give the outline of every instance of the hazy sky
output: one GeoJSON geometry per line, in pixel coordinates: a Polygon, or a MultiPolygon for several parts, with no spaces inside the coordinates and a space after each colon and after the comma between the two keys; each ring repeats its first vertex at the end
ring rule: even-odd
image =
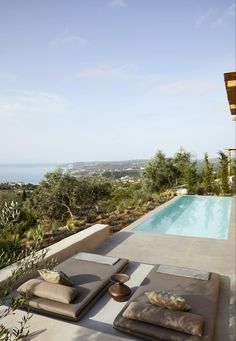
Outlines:
{"type": "Polygon", "coordinates": [[[235,71],[235,0],[39,0],[0,0],[0,163],[64,162],[96,160],[116,160],[142,158],[151,158],[158,148],[171,155],[182,146],[200,158],[206,150],[214,158],[218,151],[228,146],[234,147],[235,125],[231,120],[223,78],[223,72],[235,71]]]}

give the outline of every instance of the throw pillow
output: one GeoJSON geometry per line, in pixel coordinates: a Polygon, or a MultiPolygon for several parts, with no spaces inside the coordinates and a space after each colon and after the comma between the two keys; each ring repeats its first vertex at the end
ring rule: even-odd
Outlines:
{"type": "Polygon", "coordinates": [[[37,279],[31,279],[20,286],[17,290],[19,293],[24,294],[29,292],[30,293],[35,296],[42,298],[44,298],[58,302],[68,304],[74,301],[74,299],[78,296],[79,292],[79,288],[74,288],[58,284],[55,284],[47,282],[43,280],[37,279]]]}
{"type": "Polygon", "coordinates": [[[68,286],[74,286],[73,282],[70,279],[63,271],[50,270],[42,269],[37,271],[39,272],[39,273],[42,278],[47,282],[56,284],[60,284],[68,286]]]}
{"type": "Polygon", "coordinates": [[[185,299],[182,297],[170,292],[166,291],[153,291],[149,292],[146,292],[145,294],[150,302],[151,303],[156,305],[160,307],[166,308],[170,310],[189,311],[191,308],[187,303],[185,299]]]}

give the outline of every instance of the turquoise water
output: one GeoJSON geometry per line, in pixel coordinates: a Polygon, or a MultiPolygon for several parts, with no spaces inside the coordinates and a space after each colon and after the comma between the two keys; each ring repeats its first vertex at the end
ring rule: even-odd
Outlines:
{"type": "Polygon", "coordinates": [[[228,197],[199,196],[189,195],[187,196],[183,196],[170,204],[140,224],[134,229],[135,231],[152,232],[156,232],[162,234],[167,234],[184,236],[224,239],[228,239],[228,231],[230,216],[232,198],[228,197]]]}

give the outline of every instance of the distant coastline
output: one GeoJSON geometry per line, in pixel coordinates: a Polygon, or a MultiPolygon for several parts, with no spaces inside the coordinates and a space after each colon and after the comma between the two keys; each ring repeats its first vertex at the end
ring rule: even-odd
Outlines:
{"type": "MultiPolygon", "coordinates": [[[[140,170],[144,169],[149,160],[141,159],[137,159],[135,160],[111,161],[91,161],[64,163],[59,164],[53,163],[38,163],[40,164],[32,163],[0,163],[0,183],[5,182],[19,182],[37,184],[43,180],[45,174],[53,171],[57,168],[61,168],[65,170],[69,170],[74,176],[83,175],[104,174],[104,172],[110,172],[114,174],[114,172],[121,172],[125,171],[127,174],[124,175],[137,175],[140,170]]],[[[208,160],[213,164],[215,170],[217,170],[218,164],[218,160],[216,158],[208,160]]],[[[197,168],[201,169],[203,165],[203,160],[197,160],[197,168]]]]}
{"type": "Polygon", "coordinates": [[[0,164],[0,183],[9,182],[19,182],[37,184],[41,181],[43,180],[44,176],[46,173],[54,171],[55,169],[59,167],[59,165],[53,164],[0,164]]]}
{"type": "Polygon", "coordinates": [[[0,167],[52,167],[56,166],[54,167],[58,167],[62,166],[60,164],[48,163],[0,163],[0,167]]]}

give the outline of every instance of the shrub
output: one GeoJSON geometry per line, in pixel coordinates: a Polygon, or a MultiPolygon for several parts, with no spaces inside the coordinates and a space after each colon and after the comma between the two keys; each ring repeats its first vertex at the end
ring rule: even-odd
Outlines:
{"type": "Polygon", "coordinates": [[[11,203],[6,202],[1,210],[0,215],[0,228],[3,232],[5,231],[9,231],[14,232],[14,229],[15,225],[19,220],[20,211],[18,202],[12,202],[14,201],[10,202],[11,203]]]}
{"type": "Polygon", "coordinates": [[[221,189],[221,194],[229,194],[230,192],[228,174],[228,160],[226,155],[221,151],[219,153],[219,174],[221,189]]]}
{"type": "Polygon", "coordinates": [[[198,187],[197,186],[196,193],[198,195],[204,195],[205,193],[205,188],[202,186],[198,187]]]}
{"type": "Polygon", "coordinates": [[[36,227],[36,221],[30,225],[28,221],[21,220],[20,222],[16,224],[15,228],[15,232],[20,236],[21,239],[29,229],[32,228],[36,227]]]}
{"type": "Polygon", "coordinates": [[[203,181],[203,186],[205,190],[204,192],[208,193],[212,193],[214,188],[214,182],[213,165],[209,162],[208,158],[208,154],[206,152],[205,155],[204,160],[203,177],[202,175],[203,181]]]}
{"type": "Polygon", "coordinates": [[[97,219],[97,213],[92,211],[88,212],[88,213],[86,217],[86,221],[89,223],[92,223],[96,221],[97,219]]]}
{"type": "Polygon", "coordinates": [[[73,219],[73,220],[71,219],[69,220],[68,220],[67,224],[67,228],[72,230],[76,228],[84,226],[85,222],[84,220],[73,219]]]}
{"type": "Polygon", "coordinates": [[[15,258],[19,255],[22,250],[22,247],[18,239],[9,237],[3,239],[1,236],[0,241],[0,269],[8,265],[9,264],[5,261],[10,258],[12,259],[14,255],[15,257],[15,258]]]}

